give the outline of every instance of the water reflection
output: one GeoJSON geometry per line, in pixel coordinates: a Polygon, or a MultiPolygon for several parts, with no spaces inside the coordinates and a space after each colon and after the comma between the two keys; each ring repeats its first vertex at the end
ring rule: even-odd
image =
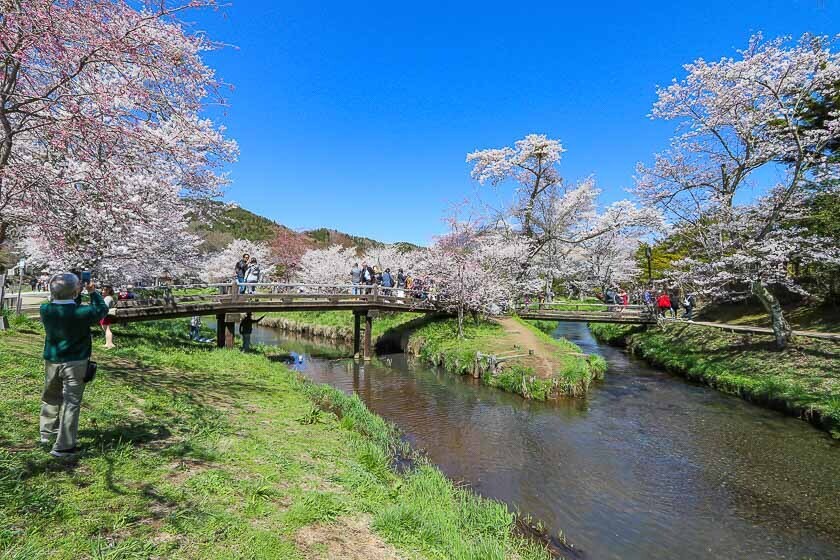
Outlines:
{"type": "Polygon", "coordinates": [[[597,386],[587,399],[535,403],[423,365],[396,354],[363,365],[335,357],[346,350],[286,339],[273,331],[260,328],[257,341],[282,345],[296,357],[294,366],[313,379],[360,395],[371,409],[399,425],[413,445],[424,450],[452,478],[465,481],[482,494],[499,499],[563,531],[591,558],[840,558],[840,444],[802,422],[651,369],[618,350],[597,345],[584,325],[566,324],[555,333],[570,338],[590,352],[602,353],[610,365],[605,382],[597,386]],[[331,360],[315,357],[328,350],[331,360]]]}

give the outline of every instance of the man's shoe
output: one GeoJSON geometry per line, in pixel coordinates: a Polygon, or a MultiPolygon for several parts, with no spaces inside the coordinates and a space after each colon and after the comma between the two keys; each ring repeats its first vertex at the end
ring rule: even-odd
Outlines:
{"type": "Polygon", "coordinates": [[[80,450],[77,446],[73,448],[64,450],[54,450],[56,449],[50,451],[50,455],[60,458],[72,457],[80,452],[80,450]]]}
{"type": "Polygon", "coordinates": [[[40,441],[41,444],[48,444],[52,441],[51,440],[49,437],[45,437],[41,436],[39,441],[40,441]]]}

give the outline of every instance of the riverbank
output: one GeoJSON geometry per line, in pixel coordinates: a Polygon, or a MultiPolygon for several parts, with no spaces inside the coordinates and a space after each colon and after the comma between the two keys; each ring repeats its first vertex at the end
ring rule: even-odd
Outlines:
{"type": "Polygon", "coordinates": [[[537,328],[518,318],[507,318],[499,321],[464,322],[464,338],[458,338],[456,319],[444,319],[421,325],[407,333],[403,350],[426,361],[456,374],[478,376],[486,384],[536,400],[545,400],[562,396],[580,396],[586,393],[592,382],[602,377],[606,369],[606,362],[598,356],[588,356],[576,345],[563,339],[553,339],[537,328]],[[502,357],[513,354],[515,358],[500,362],[495,367],[476,357],[492,355],[502,357]]]}
{"type": "Polygon", "coordinates": [[[86,392],[80,423],[81,454],[73,461],[55,460],[37,442],[37,413],[42,380],[40,352],[43,336],[37,324],[17,324],[17,331],[0,334],[0,462],[3,474],[0,478],[0,551],[8,558],[133,557],[198,558],[338,558],[359,559],[426,558],[548,558],[543,548],[516,535],[515,518],[503,504],[481,498],[447,480],[437,469],[421,459],[404,475],[392,470],[394,456],[406,451],[395,428],[367,410],[360,400],[323,385],[313,385],[272,358],[267,347],[248,355],[235,350],[217,350],[187,340],[184,320],[118,327],[115,351],[101,351],[101,339],[95,342],[99,374],[86,392]]]}
{"type": "MultiPolygon", "coordinates": [[[[514,318],[465,322],[463,339],[458,338],[456,321],[450,318],[403,313],[380,314],[374,321],[373,337],[378,352],[404,352],[459,375],[473,375],[487,384],[531,399],[544,400],[565,396],[583,396],[592,382],[603,376],[607,365],[599,356],[586,356],[579,347],[565,340],[551,338],[536,325],[514,318]],[[494,363],[489,356],[505,358],[494,363]]],[[[352,341],[352,314],[345,312],[306,312],[298,313],[273,314],[262,322],[264,326],[335,340],[352,341]]]]}
{"type": "Polygon", "coordinates": [[[784,351],[777,351],[771,336],[747,336],[685,323],[666,323],[663,328],[592,323],[589,328],[599,340],[613,345],[626,346],[630,352],[643,358],[652,364],[695,381],[703,382],[720,391],[739,396],[751,402],[782,411],[800,418],[828,432],[835,438],[840,438],[840,349],[834,342],[801,338],[784,351]]]}
{"type": "MultiPolygon", "coordinates": [[[[354,318],[352,313],[345,311],[312,311],[306,312],[271,313],[260,323],[264,326],[292,333],[324,338],[352,343],[353,339],[354,318]]],[[[417,319],[420,315],[413,313],[392,312],[382,313],[373,321],[372,339],[375,343],[388,331],[408,322],[417,319]]]]}

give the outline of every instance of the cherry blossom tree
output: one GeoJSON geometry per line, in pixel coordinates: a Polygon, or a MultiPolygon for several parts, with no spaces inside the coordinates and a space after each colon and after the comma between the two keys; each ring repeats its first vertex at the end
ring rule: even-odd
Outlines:
{"type": "Polygon", "coordinates": [[[640,207],[626,200],[618,201],[599,211],[598,200],[600,194],[593,177],[588,177],[572,188],[557,190],[538,200],[533,215],[533,238],[530,244],[530,264],[546,278],[545,286],[549,298],[553,279],[561,279],[582,289],[600,286],[604,280],[605,263],[598,260],[608,258],[611,265],[610,277],[627,278],[635,274],[636,266],[619,254],[609,254],[613,247],[628,247],[651,231],[661,230],[663,226],[662,215],[656,209],[640,207]],[[626,266],[626,271],[617,270],[617,266],[626,266]]]}
{"type": "Polygon", "coordinates": [[[128,246],[127,255],[146,255],[130,248],[155,236],[152,244],[162,248],[173,229],[160,227],[165,219],[183,221],[184,208],[177,201],[182,196],[197,198],[216,196],[227,180],[217,170],[235,157],[236,147],[212,121],[201,116],[209,101],[222,103],[213,71],[202,62],[200,53],[214,47],[202,34],[192,32],[178,18],[187,9],[214,5],[212,0],[146,2],[140,10],[126,0],[0,0],[0,229],[0,244],[8,237],[10,229],[25,229],[50,246],[48,254],[82,255],[93,249],[95,262],[112,257],[114,247],[128,246]],[[103,243],[97,232],[115,233],[119,239],[112,247],[90,248],[91,243],[103,243]]]}
{"type": "Polygon", "coordinates": [[[835,110],[816,126],[806,117],[810,104],[831,94],[840,77],[840,55],[832,51],[832,39],[805,35],[793,45],[786,38],[765,41],[757,34],[737,58],[724,58],[714,63],[700,59],[685,66],[687,77],[659,90],[651,117],[678,121],[681,126],[668,151],[657,155],[652,166],[639,165],[636,191],[646,204],[666,212],[680,232],[694,241],[697,254],[681,263],[683,278],[705,288],[708,293],[724,295],[741,291],[746,285],[769,312],[778,346],[784,347],[792,335],[772,286],[780,285],[796,289],[787,269],[794,255],[801,262],[836,258],[838,249],[832,241],[817,239],[783,226],[807,210],[809,198],[821,190],[833,188],[840,173],[837,162],[828,158],[828,151],[840,135],[840,115],[835,110]]]}
{"type": "Polygon", "coordinates": [[[256,258],[264,274],[269,272],[274,264],[270,257],[270,250],[267,245],[246,240],[236,239],[220,252],[206,256],[199,277],[204,281],[210,283],[219,283],[232,281],[236,278],[235,265],[246,253],[250,256],[256,258]]]}
{"type": "Polygon", "coordinates": [[[324,249],[316,249],[307,251],[301,258],[296,277],[299,282],[306,284],[325,284],[342,285],[351,283],[350,272],[354,262],[361,262],[354,248],[346,248],[339,245],[334,245],[324,249]]]}
{"type": "Polygon", "coordinates": [[[564,149],[559,140],[550,139],[545,135],[531,134],[520,140],[516,141],[513,148],[508,147],[480,150],[467,154],[466,162],[474,164],[470,175],[481,184],[490,184],[495,186],[509,179],[517,183],[515,202],[511,213],[519,220],[524,234],[530,238],[533,234],[532,224],[534,208],[541,196],[562,183],[558,167],[564,149]]]}
{"type": "Polygon", "coordinates": [[[534,288],[533,284],[522,279],[521,272],[528,258],[528,241],[520,235],[498,230],[482,230],[475,221],[459,221],[453,217],[449,219],[450,231],[436,240],[432,247],[422,254],[422,259],[418,266],[421,275],[431,282],[431,297],[436,305],[442,309],[457,314],[459,337],[463,337],[463,322],[466,314],[497,314],[512,304],[521,293],[534,288]]]}
{"type": "Polygon", "coordinates": [[[270,249],[272,258],[276,263],[278,274],[283,281],[290,281],[296,274],[300,266],[301,260],[304,254],[312,248],[313,243],[303,234],[291,230],[284,227],[279,227],[276,236],[271,242],[270,249]]]}

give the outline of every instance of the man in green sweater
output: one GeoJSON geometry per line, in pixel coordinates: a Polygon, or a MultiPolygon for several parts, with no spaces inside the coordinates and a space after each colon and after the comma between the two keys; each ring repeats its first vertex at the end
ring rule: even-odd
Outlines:
{"type": "Polygon", "coordinates": [[[108,314],[108,307],[92,282],[87,286],[91,305],[82,305],[77,301],[81,291],[80,280],[74,273],[59,273],[50,278],[51,301],[42,305],[40,309],[41,320],[46,333],[43,357],[45,361],[45,380],[40,417],[41,443],[48,444],[52,436],[58,434],[50,454],[56,457],[67,457],[78,453],[77,438],[79,412],[85,385],[84,379],[90,359],[92,346],[90,327],[96,324],[108,314]]]}

